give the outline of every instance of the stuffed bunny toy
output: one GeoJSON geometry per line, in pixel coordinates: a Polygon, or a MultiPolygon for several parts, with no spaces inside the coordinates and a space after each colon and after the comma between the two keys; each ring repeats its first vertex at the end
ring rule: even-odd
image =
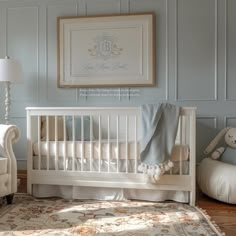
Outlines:
{"type": "Polygon", "coordinates": [[[213,139],[204,152],[205,154],[209,155],[209,157],[215,160],[217,160],[217,159],[223,162],[236,165],[236,128],[227,127],[227,128],[222,129],[214,139],[213,139]],[[222,139],[224,138],[223,143],[221,146],[216,149],[215,148],[219,142],[222,142],[222,139]]]}

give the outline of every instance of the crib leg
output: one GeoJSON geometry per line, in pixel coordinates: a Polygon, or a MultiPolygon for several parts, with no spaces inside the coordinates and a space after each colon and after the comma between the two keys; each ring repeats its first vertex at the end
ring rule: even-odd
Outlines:
{"type": "Polygon", "coordinates": [[[27,181],[27,193],[31,195],[32,195],[32,185],[29,180],[28,178],[27,181]]]}
{"type": "Polygon", "coordinates": [[[195,191],[190,191],[190,204],[191,206],[195,206],[196,199],[196,195],[195,191]]]}

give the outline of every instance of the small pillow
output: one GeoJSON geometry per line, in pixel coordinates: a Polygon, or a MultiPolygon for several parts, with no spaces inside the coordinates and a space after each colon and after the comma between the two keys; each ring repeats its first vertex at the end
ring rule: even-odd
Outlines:
{"type": "Polygon", "coordinates": [[[185,161],[189,159],[189,147],[188,145],[184,145],[179,144],[175,145],[172,149],[171,158],[171,160],[175,162],[178,161],[185,161]]]}
{"type": "MultiPolygon", "coordinates": [[[[55,141],[55,117],[53,116],[49,116],[49,141],[55,141]]],[[[63,118],[60,116],[58,116],[57,121],[57,127],[58,141],[60,141],[64,140],[64,135],[63,122],[63,118]]],[[[44,116],[42,117],[41,118],[41,140],[45,141],[46,139],[46,133],[47,135],[46,126],[46,122],[47,124],[46,117],[44,116]]]]}
{"type": "MultiPolygon", "coordinates": [[[[84,131],[84,141],[89,141],[90,139],[90,118],[89,116],[85,116],[83,117],[84,131]]],[[[81,125],[81,116],[77,116],[79,117],[75,117],[75,140],[80,141],[82,140],[81,125]]],[[[68,116],[66,119],[66,123],[67,135],[69,141],[72,141],[72,116],[68,116]]],[[[92,134],[92,139],[94,139],[93,135],[92,134]]]]}
{"type": "Polygon", "coordinates": [[[226,163],[236,165],[236,150],[235,148],[227,147],[224,152],[218,160],[226,163]]]}

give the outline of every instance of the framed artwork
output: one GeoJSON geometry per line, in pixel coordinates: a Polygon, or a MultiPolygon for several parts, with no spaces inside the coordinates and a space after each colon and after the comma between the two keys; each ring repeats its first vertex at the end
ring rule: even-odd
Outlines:
{"type": "Polygon", "coordinates": [[[58,87],[113,87],[154,86],[155,76],[154,66],[155,68],[154,25],[154,13],[140,13],[136,14],[108,15],[73,17],[58,17],[58,87]]]}

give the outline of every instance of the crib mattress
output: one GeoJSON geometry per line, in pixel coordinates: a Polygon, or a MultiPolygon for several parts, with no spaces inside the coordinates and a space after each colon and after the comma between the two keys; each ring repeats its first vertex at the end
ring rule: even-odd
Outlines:
{"type": "MultiPolygon", "coordinates": [[[[89,141],[64,141],[51,141],[47,142],[45,141],[35,142],[33,145],[33,154],[36,156],[49,156],[71,158],[96,159],[104,160],[131,159],[139,159],[140,148],[138,142],[131,142],[119,141],[119,143],[115,140],[110,140],[110,143],[106,140],[101,140],[101,142],[95,140],[91,142],[89,141]]],[[[189,156],[189,146],[185,145],[175,144],[172,150],[171,157],[171,161],[188,160],[189,156]]]]}
{"type": "MultiPolygon", "coordinates": [[[[33,169],[65,170],[87,171],[118,172],[136,173],[134,167],[140,165],[139,150],[139,143],[121,141],[118,143],[114,140],[106,141],[108,140],[101,140],[101,142],[95,140],[93,141],[74,141],[76,142],[68,141],[51,141],[47,142],[45,141],[35,142],[33,146],[33,151],[34,155],[33,160],[33,169]]],[[[171,158],[174,163],[174,167],[171,172],[176,174],[180,172],[185,174],[188,173],[188,146],[180,145],[175,145],[172,151],[171,158]]]]}
{"type": "MultiPolygon", "coordinates": [[[[108,172],[118,172],[126,172],[131,173],[135,173],[135,160],[109,160],[111,161],[105,160],[93,160],[90,164],[90,160],[84,159],[83,162],[80,158],[76,158],[75,160],[74,171],[90,171],[90,167],[91,171],[95,171],[108,172]],[[100,170],[99,168],[100,165],[100,170]]],[[[33,169],[37,169],[46,170],[48,165],[48,170],[66,170],[70,171],[73,170],[72,162],[72,158],[67,158],[66,161],[61,157],[57,158],[56,160],[54,156],[49,156],[49,162],[47,161],[48,159],[46,156],[41,156],[41,158],[38,157],[40,156],[33,156],[33,169]],[[54,167],[57,165],[57,168],[54,167]]],[[[181,174],[188,174],[189,165],[189,161],[183,161],[181,162],[173,162],[174,166],[171,170],[172,175],[173,174],[179,174],[181,169],[181,174]]],[[[140,159],[137,163],[137,167],[140,163],[140,159]]],[[[165,172],[168,173],[170,172],[165,172]]]]}

